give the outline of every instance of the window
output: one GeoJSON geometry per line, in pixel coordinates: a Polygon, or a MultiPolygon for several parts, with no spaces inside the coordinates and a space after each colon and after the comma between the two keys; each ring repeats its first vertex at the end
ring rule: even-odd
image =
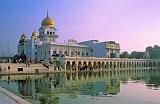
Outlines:
{"type": "Polygon", "coordinates": [[[59,54],[62,54],[62,51],[59,51],[59,54]]]}
{"type": "Polygon", "coordinates": [[[35,52],[35,55],[37,55],[37,52],[35,52]]]}
{"type": "Polygon", "coordinates": [[[55,34],[54,31],[53,34],[55,34]]]}
{"type": "Polygon", "coordinates": [[[47,31],[47,34],[49,34],[49,31],[47,31]]]}
{"type": "Polygon", "coordinates": [[[56,51],[57,50],[53,51],[53,55],[56,55],[56,51]]]}
{"type": "Polygon", "coordinates": [[[50,50],[49,53],[50,55],[50,50]]]}
{"type": "Polygon", "coordinates": [[[80,55],[80,52],[78,52],[78,55],[80,55]]]}
{"type": "Polygon", "coordinates": [[[65,55],[67,55],[67,51],[65,51],[65,55]]]}
{"type": "Polygon", "coordinates": [[[71,52],[71,56],[72,55],[75,53],[71,52]]]}
{"type": "Polygon", "coordinates": [[[52,32],[50,32],[50,35],[52,35],[52,32]]]}
{"type": "Polygon", "coordinates": [[[86,56],[88,56],[88,53],[86,53],[86,56]]]}

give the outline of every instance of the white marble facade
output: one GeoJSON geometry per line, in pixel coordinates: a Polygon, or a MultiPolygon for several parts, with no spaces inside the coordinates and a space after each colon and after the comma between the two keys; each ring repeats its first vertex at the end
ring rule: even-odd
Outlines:
{"type": "Polygon", "coordinates": [[[32,34],[30,38],[27,38],[25,33],[22,34],[18,45],[18,55],[21,55],[23,52],[27,57],[29,59],[33,61],[31,62],[39,61],[37,62],[44,60],[48,60],[52,61],[53,60],[57,57],[69,56],[74,57],[92,57],[92,56],[96,57],[100,57],[115,58],[119,57],[119,53],[120,48],[119,44],[111,41],[107,42],[99,42],[96,40],[92,40],[78,43],[73,39],[69,39],[67,42],[63,43],[57,43],[56,39],[58,38],[57,30],[54,25],[54,21],[48,16],[48,12],[47,15],[45,19],[41,22],[41,25],[39,29],[39,35],[35,30],[32,34]],[[114,55],[114,57],[111,57],[111,55],[114,55]],[[108,47],[109,45],[109,49],[108,47]]]}
{"type": "Polygon", "coordinates": [[[79,56],[83,57],[87,57],[91,56],[91,49],[89,46],[83,45],[78,44],[74,39],[71,39],[69,40],[65,43],[57,43],[56,39],[58,38],[57,31],[55,27],[54,26],[54,21],[47,15],[47,17],[42,21],[41,26],[39,29],[39,35],[38,33],[34,31],[32,34],[31,38],[27,38],[25,33],[22,34],[18,45],[18,55],[21,55],[23,52],[27,57],[27,58],[33,61],[49,60],[53,60],[57,57],[63,57],[64,55],[69,56],[77,57],[79,56]]]}

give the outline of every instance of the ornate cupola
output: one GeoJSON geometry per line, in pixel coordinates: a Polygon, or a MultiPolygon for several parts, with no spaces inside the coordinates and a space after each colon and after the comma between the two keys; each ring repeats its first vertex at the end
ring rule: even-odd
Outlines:
{"type": "Polygon", "coordinates": [[[48,14],[48,10],[47,13],[47,15],[45,19],[43,19],[41,23],[41,27],[39,29],[39,37],[41,42],[42,40],[42,43],[53,43],[57,40],[55,39],[58,38],[58,35],[56,35],[56,28],[55,28],[53,19],[50,18],[48,14]]]}
{"type": "Polygon", "coordinates": [[[54,27],[54,22],[48,15],[48,10],[47,13],[47,17],[41,22],[41,26],[44,27],[45,26],[49,26],[54,27]]]}
{"type": "Polygon", "coordinates": [[[31,39],[34,40],[36,40],[38,36],[37,32],[34,30],[32,33],[31,39]]]}
{"type": "Polygon", "coordinates": [[[32,37],[36,37],[37,36],[37,32],[34,30],[32,33],[32,37]]]}

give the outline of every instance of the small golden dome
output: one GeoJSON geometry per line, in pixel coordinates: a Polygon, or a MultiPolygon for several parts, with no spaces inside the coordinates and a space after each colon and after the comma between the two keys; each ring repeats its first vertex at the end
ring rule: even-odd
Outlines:
{"type": "Polygon", "coordinates": [[[32,32],[32,37],[36,37],[37,36],[37,32],[33,31],[35,32],[32,32]]]}
{"type": "Polygon", "coordinates": [[[47,12],[47,16],[41,23],[42,26],[49,26],[54,27],[54,22],[48,15],[48,10],[47,12]]]}

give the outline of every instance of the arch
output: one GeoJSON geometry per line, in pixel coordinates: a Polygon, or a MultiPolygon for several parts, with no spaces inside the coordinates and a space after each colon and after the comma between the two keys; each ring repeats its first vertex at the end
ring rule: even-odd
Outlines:
{"type": "Polygon", "coordinates": [[[98,61],[97,66],[98,69],[101,69],[101,65],[100,61],[98,61]]]}
{"type": "Polygon", "coordinates": [[[129,62],[126,62],[126,68],[129,68],[129,62]]]}
{"type": "Polygon", "coordinates": [[[131,62],[129,62],[129,68],[131,68],[131,62]]]}
{"type": "Polygon", "coordinates": [[[145,63],[147,62],[144,62],[144,66],[145,68],[147,64],[145,63]]]}
{"type": "Polygon", "coordinates": [[[105,70],[105,63],[103,61],[101,66],[103,70],[104,68],[105,70]]]}
{"type": "Polygon", "coordinates": [[[137,69],[139,66],[137,61],[136,66],[137,69]]]}
{"type": "Polygon", "coordinates": [[[127,67],[126,66],[125,64],[127,63],[123,62],[123,68],[127,67]]]}
{"type": "Polygon", "coordinates": [[[89,60],[88,65],[88,69],[91,70],[93,69],[92,64],[89,60]]]}
{"type": "Polygon", "coordinates": [[[116,62],[113,63],[113,67],[114,69],[118,66],[116,66],[116,62]]]}
{"type": "Polygon", "coordinates": [[[122,66],[122,62],[120,62],[120,68],[122,68],[123,64],[122,66]]]}
{"type": "Polygon", "coordinates": [[[109,69],[109,62],[106,62],[105,68],[108,69],[109,69]]]}
{"type": "Polygon", "coordinates": [[[112,68],[112,62],[110,62],[110,68],[112,68]]]}
{"type": "Polygon", "coordinates": [[[152,62],[149,62],[149,67],[152,67],[152,62]]]}
{"type": "Polygon", "coordinates": [[[132,62],[131,68],[134,68],[134,62],[132,62]]]}
{"type": "Polygon", "coordinates": [[[94,60],[93,67],[95,69],[97,69],[97,64],[94,60]]]}
{"type": "Polygon", "coordinates": [[[66,68],[66,70],[71,70],[71,66],[70,61],[67,61],[66,68]]]}
{"type": "Polygon", "coordinates": [[[134,68],[138,67],[137,66],[135,61],[134,64],[134,68]]]}
{"type": "Polygon", "coordinates": [[[120,66],[120,63],[118,61],[117,63],[117,68],[121,67],[120,66]]]}
{"type": "Polygon", "coordinates": [[[83,69],[86,70],[87,70],[87,66],[88,68],[87,63],[85,60],[83,63],[83,69]]]}
{"type": "Polygon", "coordinates": [[[82,70],[82,62],[80,60],[78,63],[78,70],[82,70]]]}
{"type": "Polygon", "coordinates": [[[142,62],[139,62],[139,67],[142,67],[142,62]]]}
{"type": "Polygon", "coordinates": [[[149,65],[149,62],[147,62],[147,67],[151,67],[149,65]]]}
{"type": "Polygon", "coordinates": [[[144,62],[142,62],[142,67],[144,67],[144,62]]]}
{"type": "Polygon", "coordinates": [[[72,70],[75,71],[76,71],[76,62],[74,60],[72,63],[72,70]]]}

